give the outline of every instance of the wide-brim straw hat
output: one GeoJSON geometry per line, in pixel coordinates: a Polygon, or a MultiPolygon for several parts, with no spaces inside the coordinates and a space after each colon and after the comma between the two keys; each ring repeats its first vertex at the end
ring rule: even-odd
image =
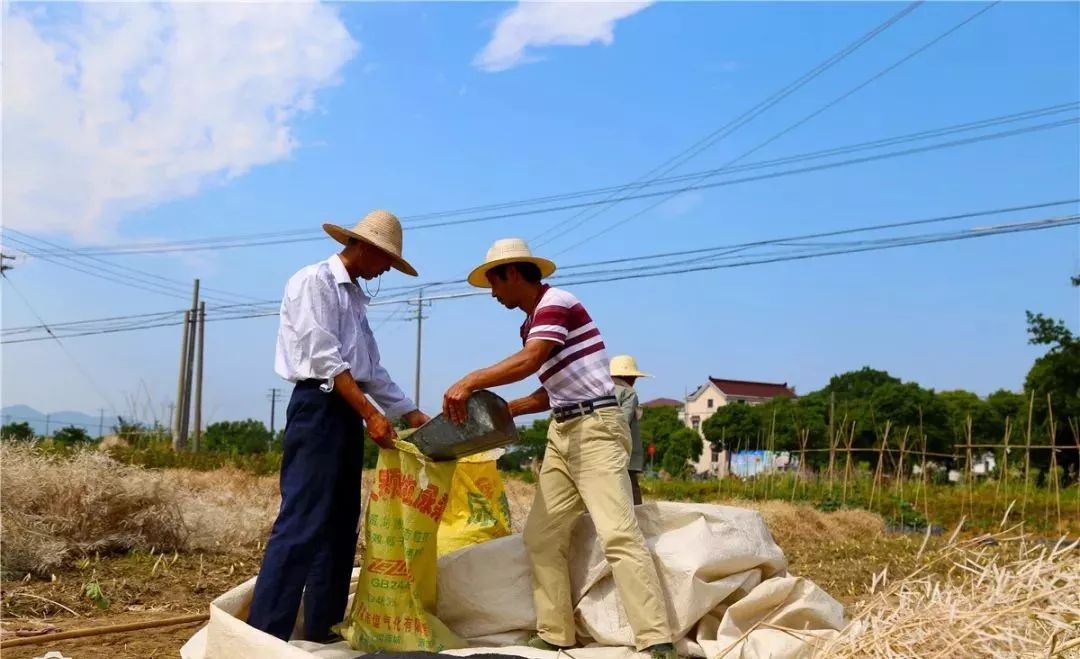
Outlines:
{"type": "Polygon", "coordinates": [[[650,375],[641,371],[638,367],[635,359],[629,355],[619,355],[611,358],[610,363],[610,375],[614,377],[651,377],[650,375]]]}
{"type": "Polygon", "coordinates": [[[486,276],[489,270],[502,265],[512,263],[532,263],[539,267],[541,278],[547,278],[556,271],[556,264],[550,260],[535,256],[531,252],[525,240],[518,238],[508,238],[498,240],[489,248],[484,263],[472,270],[468,276],[467,281],[476,288],[491,288],[486,276]]]}
{"type": "Polygon", "coordinates": [[[417,271],[402,257],[402,227],[397,217],[388,211],[378,209],[370,212],[351,229],[328,223],[322,225],[323,230],[339,243],[347,245],[350,238],[359,240],[378,248],[393,259],[392,266],[399,271],[410,276],[417,276],[417,271]]]}

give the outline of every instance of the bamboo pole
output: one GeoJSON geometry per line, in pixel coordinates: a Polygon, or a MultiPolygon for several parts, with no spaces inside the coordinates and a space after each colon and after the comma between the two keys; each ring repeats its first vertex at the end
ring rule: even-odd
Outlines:
{"type": "Polygon", "coordinates": [[[1021,515],[1021,522],[1026,521],[1026,509],[1028,498],[1028,491],[1030,475],[1030,462],[1031,440],[1033,416],[1034,392],[1032,392],[1029,401],[1028,421],[1027,425],[1024,476],[1024,488],[1022,500],[1021,515]]]}
{"type": "Polygon", "coordinates": [[[1006,499],[1008,498],[1008,467],[1009,441],[1011,433],[1011,417],[1006,417],[1005,421],[1004,436],[1004,448],[1002,452],[1002,464],[999,477],[995,486],[995,493],[993,513],[996,520],[998,514],[999,494],[1004,488],[1006,499]]]}
{"type": "Polygon", "coordinates": [[[842,496],[842,506],[846,504],[848,484],[851,470],[851,450],[855,435],[856,421],[852,421],[850,432],[846,444],[847,451],[846,452],[842,496]]]}
{"type": "Polygon", "coordinates": [[[907,426],[902,437],[900,448],[900,456],[897,464],[896,475],[897,484],[896,491],[899,499],[902,503],[904,499],[904,462],[905,452],[910,431],[910,426],[907,426]]]}
{"type": "MultiPolygon", "coordinates": [[[[1056,449],[1050,448],[1050,475],[1054,492],[1056,507],[1056,528],[1059,532],[1062,530],[1061,517],[1060,486],[1057,469],[1056,449]]],[[[1053,415],[1052,400],[1052,395],[1048,393],[1047,398],[1048,407],[1047,413],[1049,440],[1052,447],[1056,442],[1056,435],[1057,425],[1053,415]]],[[[1047,500],[1047,507],[1049,504],[1049,500],[1047,500]]]]}
{"type": "Polygon", "coordinates": [[[129,632],[161,627],[204,622],[209,618],[209,614],[196,614],[155,620],[74,630],[36,636],[7,639],[0,642],[0,649],[32,645],[38,645],[62,640],[109,634],[129,632]]]}
{"type": "Polygon", "coordinates": [[[887,420],[885,424],[884,431],[878,449],[878,459],[874,474],[872,485],[871,494],[868,507],[872,513],[874,510],[874,503],[877,491],[880,486],[880,481],[882,476],[883,468],[884,447],[886,446],[891,427],[891,422],[887,420]]]}
{"type": "MultiPolygon", "coordinates": [[[[973,455],[971,445],[973,441],[973,423],[970,414],[966,417],[965,424],[965,433],[967,441],[964,492],[966,503],[966,515],[971,516],[973,512],[973,490],[972,486],[973,474],[973,455]]],[[[964,514],[965,505],[965,501],[962,499],[962,514],[964,514]]]]}

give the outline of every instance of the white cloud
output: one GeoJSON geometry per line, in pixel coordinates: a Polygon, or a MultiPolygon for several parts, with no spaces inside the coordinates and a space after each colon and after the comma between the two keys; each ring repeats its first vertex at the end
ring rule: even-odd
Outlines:
{"type": "Polygon", "coordinates": [[[306,3],[198,3],[167,5],[145,3],[65,5],[30,11],[5,3],[3,33],[4,46],[3,113],[3,221],[10,226],[52,232],[66,232],[85,238],[106,236],[124,214],[195,193],[209,185],[243,174],[253,167],[288,157],[297,144],[289,123],[300,113],[313,109],[315,91],[337,82],[341,68],[360,48],[332,8],[306,3]]]}
{"type": "Polygon", "coordinates": [[[640,11],[650,5],[652,1],[624,2],[539,2],[523,1],[501,17],[488,44],[475,58],[474,65],[488,72],[502,71],[537,58],[530,53],[530,48],[549,46],[583,46],[598,42],[609,46],[614,40],[614,27],[616,22],[640,11]]]}

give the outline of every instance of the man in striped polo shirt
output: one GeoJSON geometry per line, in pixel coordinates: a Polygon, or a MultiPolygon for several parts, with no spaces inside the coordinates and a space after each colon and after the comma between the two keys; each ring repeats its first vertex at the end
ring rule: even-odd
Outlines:
{"type": "Polygon", "coordinates": [[[582,512],[590,514],[612,570],[619,597],[634,633],[636,650],[649,650],[655,659],[676,659],[667,610],[656,569],[635,516],[628,468],[631,446],[629,429],[617,402],[608,359],[600,332],[580,301],[570,293],[541,283],[556,270],[554,262],[533,256],[522,239],[502,239],[489,249],[485,263],[473,270],[468,279],[473,286],[492,289],[492,296],[508,308],[523,310],[527,316],[521,328],[522,350],[493,365],[471,373],[452,386],[444,395],[444,413],[458,424],[467,419],[466,402],[473,391],[517,382],[537,373],[542,386],[530,395],[508,403],[513,416],[552,410],[552,418],[535,498],[523,533],[531,561],[538,635],[528,643],[532,647],[548,650],[573,647],[576,642],[568,558],[572,528],[582,512]]]}

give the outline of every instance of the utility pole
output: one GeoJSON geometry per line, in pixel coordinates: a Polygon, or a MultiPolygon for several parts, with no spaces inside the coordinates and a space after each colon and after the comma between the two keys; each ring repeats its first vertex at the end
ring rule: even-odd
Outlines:
{"type": "Polygon", "coordinates": [[[193,451],[199,451],[201,446],[202,402],[202,392],[204,361],[205,302],[200,302],[198,315],[196,361],[197,369],[197,376],[195,382],[194,428],[193,451]]]}
{"type": "Polygon", "coordinates": [[[103,439],[104,410],[99,407],[99,431],[98,438],[103,439]]]}
{"type": "Polygon", "coordinates": [[[183,425],[181,421],[183,406],[183,399],[186,391],[185,374],[185,369],[187,361],[187,354],[188,334],[190,327],[190,311],[185,311],[180,352],[180,358],[178,372],[177,394],[175,404],[170,404],[170,417],[173,430],[173,439],[172,446],[175,451],[181,450],[183,443],[181,439],[183,431],[183,425]]]}
{"type": "Polygon", "coordinates": [[[199,310],[199,279],[195,279],[193,283],[193,296],[191,309],[185,312],[183,338],[181,348],[181,358],[178,384],[176,434],[173,439],[173,450],[187,450],[187,444],[192,397],[192,388],[196,326],[199,310]]]}
{"type": "Polygon", "coordinates": [[[6,273],[9,270],[13,269],[14,266],[6,264],[5,261],[15,261],[14,257],[6,254],[0,253],[0,274],[6,273]]]}
{"type": "Polygon", "coordinates": [[[46,414],[45,421],[45,436],[46,438],[50,436],[49,434],[50,426],[50,419],[51,415],[50,414],[46,414]]]}
{"type": "Polygon", "coordinates": [[[180,349],[180,361],[178,373],[178,383],[175,407],[175,414],[172,414],[174,432],[172,445],[175,452],[183,449],[186,443],[183,438],[185,430],[183,421],[184,399],[187,390],[185,376],[187,360],[187,350],[190,327],[190,311],[185,311],[181,344],[180,349]]]}
{"type": "Polygon", "coordinates": [[[423,290],[421,287],[417,299],[407,303],[416,305],[417,309],[415,319],[417,322],[416,347],[416,359],[414,397],[413,401],[420,409],[421,362],[422,352],[422,333],[423,309],[425,305],[430,306],[430,302],[424,302],[423,297],[423,290]]]}
{"type": "Polygon", "coordinates": [[[281,392],[281,390],[277,388],[270,388],[268,397],[271,403],[270,422],[269,426],[271,439],[271,444],[273,443],[275,436],[276,404],[281,392]]]}

